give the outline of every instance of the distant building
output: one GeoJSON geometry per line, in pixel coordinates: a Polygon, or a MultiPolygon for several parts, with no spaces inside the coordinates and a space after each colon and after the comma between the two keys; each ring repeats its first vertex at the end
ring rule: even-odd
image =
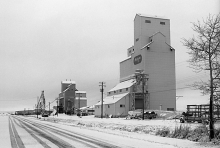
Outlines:
{"type": "MultiPolygon", "coordinates": [[[[134,21],[134,45],[127,49],[127,58],[120,62],[120,83],[108,92],[107,96],[104,100],[103,104],[104,104],[103,114],[111,114],[116,116],[121,115],[126,115],[129,110],[139,109],[143,109],[143,98],[140,94],[142,90],[141,86],[137,84],[134,78],[135,71],[138,69],[144,70],[144,74],[148,75],[146,85],[144,88],[145,96],[145,103],[144,105],[145,109],[164,110],[176,110],[176,89],[175,66],[175,50],[170,44],[170,20],[166,18],[152,16],[140,14],[136,14],[134,21]]],[[[95,104],[95,115],[100,116],[101,111],[100,107],[101,103],[95,104]]]]}
{"type": "Polygon", "coordinates": [[[76,96],[75,99],[75,108],[87,107],[85,106],[87,106],[87,102],[86,91],[75,91],[76,96]]]}
{"type": "Polygon", "coordinates": [[[73,81],[62,81],[61,84],[61,91],[59,95],[59,106],[58,104],[59,109],[59,113],[66,113],[72,111],[70,112],[75,113],[75,109],[82,107],[87,106],[87,102],[86,93],[85,91],[78,91],[76,88],[76,83],[73,81]],[[79,93],[80,95],[80,101],[78,101],[79,99],[79,93]],[[80,106],[80,107],[78,106],[79,104],[80,106]]]}
{"type": "Polygon", "coordinates": [[[15,111],[15,115],[33,115],[37,114],[37,110],[35,110],[37,109],[33,110],[28,109],[26,110],[15,111]]]}

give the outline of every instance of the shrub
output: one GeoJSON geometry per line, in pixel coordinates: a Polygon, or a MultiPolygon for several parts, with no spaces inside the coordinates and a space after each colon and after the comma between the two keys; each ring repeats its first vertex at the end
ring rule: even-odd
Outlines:
{"type": "Polygon", "coordinates": [[[187,139],[188,139],[192,141],[197,141],[204,142],[202,141],[206,142],[208,140],[206,140],[208,135],[208,130],[205,125],[202,125],[196,128],[188,134],[187,139]],[[206,138],[204,138],[205,136],[206,138]]]}
{"type": "Polygon", "coordinates": [[[94,126],[90,123],[91,124],[86,124],[86,127],[92,127],[94,126]]]}
{"type": "Polygon", "coordinates": [[[179,127],[176,126],[174,131],[171,133],[170,137],[174,138],[185,139],[190,132],[190,127],[188,126],[184,126],[180,125],[179,127]]]}
{"type": "Polygon", "coordinates": [[[214,140],[213,138],[211,142],[216,145],[220,145],[220,139],[216,138],[214,138],[214,140]]]}
{"type": "Polygon", "coordinates": [[[210,140],[209,141],[209,136],[207,134],[206,136],[200,137],[198,140],[198,142],[209,142],[210,140]]]}
{"type": "Polygon", "coordinates": [[[167,137],[170,133],[170,129],[166,127],[165,127],[161,129],[159,129],[156,131],[156,135],[159,135],[163,137],[167,137]]]}
{"type": "Polygon", "coordinates": [[[217,129],[215,129],[215,136],[218,140],[219,139],[220,142],[220,127],[217,129]]]}
{"type": "MultiPolygon", "coordinates": [[[[189,126],[185,126],[181,125],[177,127],[176,126],[173,132],[171,132],[169,128],[165,127],[156,131],[156,135],[159,135],[163,137],[167,137],[183,139],[187,139],[192,141],[201,142],[207,142],[209,141],[208,130],[205,125],[200,126],[192,130],[191,129],[189,126]]],[[[218,140],[217,135],[214,141],[212,142],[217,144],[220,138],[220,136],[218,140]]],[[[216,130],[215,134],[218,135],[220,134],[220,129],[218,130],[216,130]]]]}
{"type": "Polygon", "coordinates": [[[212,139],[212,143],[218,145],[220,145],[220,128],[216,129],[215,130],[215,137],[216,138],[212,139]]]}
{"type": "Polygon", "coordinates": [[[143,129],[143,131],[145,134],[149,134],[151,131],[148,129],[143,129]]]}
{"type": "Polygon", "coordinates": [[[136,132],[140,131],[140,128],[139,127],[135,127],[132,131],[132,132],[136,132]]]}
{"type": "Polygon", "coordinates": [[[77,125],[82,126],[84,126],[86,124],[79,122],[78,121],[77,125]]]}

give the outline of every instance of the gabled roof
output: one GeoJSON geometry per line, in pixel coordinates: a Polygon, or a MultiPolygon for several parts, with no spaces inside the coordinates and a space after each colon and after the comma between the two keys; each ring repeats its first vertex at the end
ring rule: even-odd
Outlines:
{"type": "MultiPolygon", "coordinates": [[[[107,97],[103,99],[103,104],[113,104],[117,102],[130,93],[122,93],[124,94],[120,94],[111,96],[107,96],[107,97]]],[[[101,101],[96,104],[94,105],[101,105],[101,101]]]]}
{"type": "Polygon", "coordinates": [[[164,34],[159,31],[155,33],[151,36],[150,37],[150,38],[154,36],[155,36],[155,35],[160,33],[161,34],[165,37],[166,37],[164,34]]]}
{"type": "Polygon", "coordinates": [[[129,79],[131,80],[124,81],[116,85],[115,87],[108,91],[109,92],[117,90],[131,87],[134,83],[135,83],[137,82],[133,79],[129,79]]]}
{"type": "MultiPolygon", "coordinates": [[[[164,34],[159,31],[159,32],[154,33],[153,35],[148,38],[153,38],[151,37],[158,35],[156,34],[160,34],[164,36],[165,38],[166,36],[164,34]]],[[[141,50],[145,48],[154,42],[153,39],[152,41],[148,43],[141,48],[141,50]]],[[[173,50],[175,50],[173,47],[166,42],[165,43],[173,50]]]]}

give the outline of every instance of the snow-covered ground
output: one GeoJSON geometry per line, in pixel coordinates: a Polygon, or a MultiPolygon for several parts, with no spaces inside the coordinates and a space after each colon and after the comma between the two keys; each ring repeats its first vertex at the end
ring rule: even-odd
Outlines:
{"type": "MultiPolygon", "coordinates": [[[[158,136],[154,136],[156,129],[166,127],[173,129],[177,126],[182,125],[189,126],[192,128],[196,128],[194,127],[198,126],[202,124],[194,123],[179,123],[179,120],[163,120],[159,119],[149,120],[147,119],[143,121],[144,120],[133,120],[122,118],[96,118],[93,116],[84,116],[80,118],[76,116],[70,116],[63,114],[59,114],[57,118],[57,116],[51,116],[48,118],[42,118],[39,120],[49,120],[47,121],[73,126],[78,126],[81,128],[87,128],[91,130],[108,133],[110,134],[123,136],[137,139],[146,141],[159,143],[167,145],[171,145],[173,146],[186,148],[187,147],[207,147],[196,142],[194,142],[187,140],[168,138],[158,136]],[[137,127],[141,128],[145,128],[142,130],[137,130],[137,127]]],[[[218,125],[220,124],[219,122],[218,125]]],[[[219,146],[214,146],[217,147],[219,146]]]]}
{"type": "MultiPolygon", "coordinates": [[[[201,123],[179,123],[181,122],[177,119],[169,120],[160,119],[156,119],[148,120],[150,119],[141,120],[135,119],[117,118],[102,118],[104,119],[94,117],[93,115],[91,116],[82,116],[82,118],[80,118],[77,116],[70,116],[63,114],[59,114],[57,118],[57,116],[50,116],[50,119],[57,119],[61,121],[59,122],[65,121],[65,122],[70,124],[73,123],[75,124],[76,123],[92,124],[96,124],[113,125],[117,126],[115,125],[121,126],[119,125],[130,126],[136,126],[134,127],[141,126],[147,126],[151,127],[151,126],[160,128],[163,127],[167,127],[171,129],[173,129],[178,126],[182,125],[183,126],[189,126],[192,128],[194,128],[201,125],[201,123]]],[[[220,127],[220,122],[218,122],[214,125],[217,127],[220,127]]]]}

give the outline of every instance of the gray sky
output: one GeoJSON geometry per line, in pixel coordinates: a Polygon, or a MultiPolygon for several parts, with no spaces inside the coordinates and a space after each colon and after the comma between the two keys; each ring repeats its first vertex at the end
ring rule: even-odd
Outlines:
{"type": "Polygon", "coordinates": [[[87,91],[88,105],[91,105],[100,100],[101,96],[99,89],[99,82],[104,81],[107,86],[105,90],[109,90],[119,82],[119,62],[126,58],[126,50],[133,45],[133,21],[136,13],[164,16],[170,19],[171,25],[171,44],[176,50],[176,66],[177,96],[184,96],[177,100],[177,109],[182,110],[186,109],[186,104],[199,104],[208,102],[208,96],[202,97],[198,91],[186,89],[179,89],[194,81],[207,78],[208,74],[203,73],[197,74],[187,67],[188,63],[186,62],[189,58],[187,50],[181,43],[181,38],[187,38],[192,37],[194,33],[191,28],[191,23],[206,17],[210,14],[215,14],[219,13],[220,0],[168,0],[164,1],[158,0],[92,0],[36,0],[1,0],[0,3],[0,102],[0,110],[22,110],[25,108],[33,109],[34,104],[36,104],[37,96],[40,96],[42,90],[45,91],[46,102],[53,101],[59,94],[61,87],[61,81],[68,79],[76,81],[77,88],[83,91],[87,91]]]}

